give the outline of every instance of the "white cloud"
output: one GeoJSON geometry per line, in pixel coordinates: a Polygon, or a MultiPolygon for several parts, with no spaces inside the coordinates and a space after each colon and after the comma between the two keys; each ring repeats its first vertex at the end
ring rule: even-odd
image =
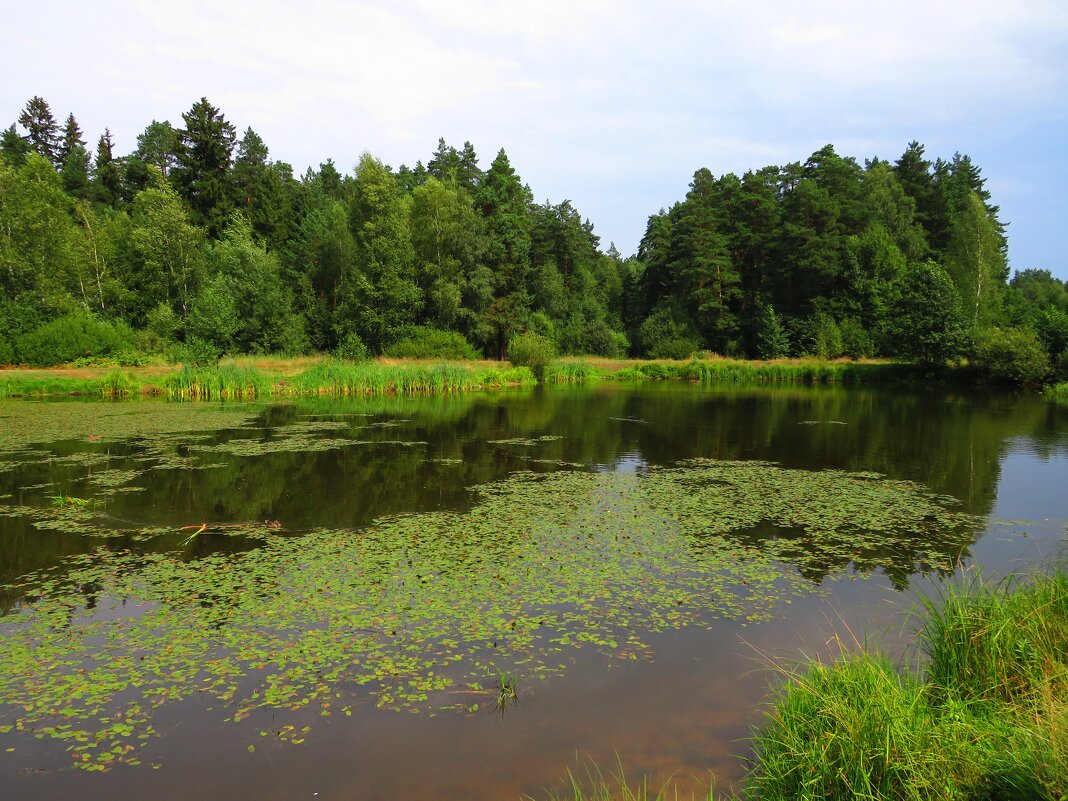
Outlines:
{"type": "Polygon", "coordinates": [[[799,159],[827,141],[854,155],[894,157],[911,137],[945,148],[977,152],[995,140],[1007,148],[1013,119],[1046,120],[1063,113],[1068,46],[1068,5],[1052,0],[1024,0],[1011,4],[989,0],[907,0],[858,3],[853,0],[669,0],[659,3],[600,0],[548,0],[535,4],[482,0],[363,0],[189,2],[168,4],[139,0],[83,4],[47,0],[14,8],[0,41],[8,62],[0,103],[12,120],[28,96],[42,94],[61,117],[72,109],[93,138],[108,124],[123,150],[152,118],[173,120],[204,94],[241,128],[252,124],[277,156],[300,170],[330,157],[348,168],[365,148],[394,165],[426,158],[440,135],[455,143],[471,139],[487,161],[502,144],[538,197],[572,198],[606,236],[631,249],[641,235],[632,222],[668,199],[681,197],[694,168],[705,164],[717,172],[799,159]],[[625,225],[618,210],[629,202],[625,225]]]}

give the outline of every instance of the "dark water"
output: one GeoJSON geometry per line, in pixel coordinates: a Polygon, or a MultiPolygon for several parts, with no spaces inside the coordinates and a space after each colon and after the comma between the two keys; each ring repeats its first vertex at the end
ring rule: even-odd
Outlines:
{"type": "MultiPolygon", "coordinates": [[[[878,472],[960,500],[961,510],[985,517],[963,549],[952,545],[962,570],[1029,571],[1063,557],[1068,519],[1068,409],[1033,396],[998,393],[822,388],[712,391],[674,383],[412,400],[311,401],[270,406],[226,407],[219,419],[184,439],[185,420],[166,422],[176,407],[157,404],[104,405],[72,404],[0,404],[6,467],[0,474],[0,503],[13,508],[0,524],[0,595],[8,626],[33,610],[19,577],[99,549],[169,554],[190,564],[212,553],[238,553],[263,546],[263,533],[240,536],[220,527],[187,539],[198,524],[279,523],[282,537],[317,529],[359,530],[386,516],[447,510],[464,513],[477,502],[468,487],[504,479],[517,471],[642,471],[692,458],[774,461],[789,469],[878,472]],[[39,525],[26,509],[55,509],[55,497],[97,498],[93,524],[123,532],[109,539],[39,525]],[[303,444],[344,436],[363,444],[317,449],[303,444]],[[101,471],[139,471],[109,480],[101,471]],[[300,429],[311,420],[335,427],[300,429]],[[130,532],[167,528],[151,537],[130,532]]],[[[820,592],[795,594],[767,621],[701,620],[648,635],[649,659],[628,662],[596,649],[576,649],[561,674],[532,678],[519,685],[519,704],[504,712],[417,714],[375,708],[360,686],[340,686],[352,716],[306,714],[313,727],[301,745],[254,738],[275,713],[261,710],[248,725],[226,721],[229,711],[192,696],[161,705],[152,716],[157,735],[144,746],[140,764],[93,774],[71,768],[64,744],[15,732],[0,734],[0,797],[14,799],[227,799],[536,798],[591,759],[610,772],[619,759],[630,774],[673,778],[684,792],[706,785],[711,772],[723,787],[743,774],[746,739],[776,674],[771,662],[831,654],[834,636],[878,638],[893,653],[910,656],[907,610],[953,575],[926,568],[914,553],[889,548],[859,570],[847,558],[806,565],[803,578],[820,592]]],[[[0,706],[0,725],[14,721],[18,712],[0,706]]]]}

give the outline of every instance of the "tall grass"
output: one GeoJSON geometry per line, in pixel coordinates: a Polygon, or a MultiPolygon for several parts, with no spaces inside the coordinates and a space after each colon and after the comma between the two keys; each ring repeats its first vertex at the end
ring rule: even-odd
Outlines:
{"type": "MultiPolygon", "coordinates": [[[[567,775],[567,790],[562,794],[552,790],[547,795],[549,801],[635,801],[679,801],[683,798],[670,780],[657,787],[652,787],[647,776],[635,782],[631,781],[626,776],[621,762],[617,762],[617,768],[611,775],[606,777],[600,768],[591,762],[584,770],[585,776],[577,775],[568,768],[567,775]]],[[[713,801],[715,797],[713,785],[706,794],[702,793],[701,797],[713,801]]],[[[692,801],[697,797],[692,795],[688,797],[692,801]]]]}
{"type": "Polygon", "coordinates": [[[761,801],[863,799],[903,801],[926,799],[1006,799],[1059,801],[1068,789],[1068,575],[1058,573],[1025,585],[1011,582],[989,586],[977,581],[951,590],[927,603],[919,643],[928,660],[925,671],[901,670],[879,656],[865,653],[851,655],[830,666],[814,663],[784,684],[755,740],[756,763],[746,785],[746,796],[761,801]]]}
{"type": "Polygon", "coordinates": [[[130,374],[117,371],[113,371],[100,378],[32,377],[15,375],[0,379],[0,398],[13,397],[82,396],[93,396],[114,399],[126,397],[137,394],[141,391],[141,386],[130,374]]]}
{"type": "Polygon", "coordinates": [[[230,365],[221,365],[212,367],[185,367],[180,371],[166,376],[163,381],[165,392],[171,399],[192,400],[224,400],[243,399],[247,400],[270,395],[272,387],[270,377],[253,367],[230,365]]]}
{"type": "Polygon", "coordinates": [[[323,360],[292,376],[273,375],[251,366],[228,364],[204,368],[186,368],[163,379],[165,388],[171,398],[187,400],[203,400],[252,399],[271,396],[294,396],[325,395],[329,396],[447,394],[482,388],[531,384],[535,380],[527,368],[474,367],[455,363],[423,364],[381,364],[373,362],[353,363],[335,360],[323,360]]]}
{"type": "Polygon", "coordinates": [[[545,372],[544,383],[549,384],[583,384],[590,383],[599,379],[600,373],[593,365],[583,361],[557,361],[548,365],[545,372]]]}
{"type": "Polygon", "coordinates": [[[1048,396],[1057,401],[1068,404],[1068,382],[1062,382],[1048,387],[1046,391],[1048,396]]]}
{"type": "Polygon", "coordinates": [[[815,360],[756,362],[729,359],[701,360],[696,359],[686,362],[651,361],[628,365],[605,376],[621,380],[683,380],[705,384],[740,383],[883,383],[902,380],[911,375],[911,366],[885,363],[831,362],[815,360]]]}

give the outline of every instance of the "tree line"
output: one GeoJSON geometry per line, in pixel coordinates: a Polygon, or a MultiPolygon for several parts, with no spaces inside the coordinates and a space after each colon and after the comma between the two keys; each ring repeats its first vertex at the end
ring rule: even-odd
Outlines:
{"type": "Polygon", "coordinates": [[[337,352],[345,355],[450,350],[502,359],[516,334],[537,335],[561,353],[684,358],[697,351],[765,358],[810,354],[824,357],[885,355],[936,364],[963,357],[1011,372],[1063,369],[1068,339],[1068,287],[1043,270],[1026,270],[1009,281],[1004,228],[978,167],[965,155],[931,161],[916,141],[893,163],[874,158],[861,164],[828,145],[801,162],[716,177],[708,168],[698,169],[684,199],[650,217],[637,254],[624,259],[613,245],[603,250],[592,225],[567,201],[537,203],[502,149],[485,169],[468,141],[458,148],[441,141],[426,163],[391,168],[365,152],[348,175],[328,160],[298,177],[290,165],[272,159],[265,141],[250,127],[241,134],[205,97],[193,104],[178,126],[153,120],[128,155],[117,155],[109,130],[100,135],[92,155],[73,113],[60,125],[43,98],[33,97],[0,139],[0,363],[31,363],[111,352],[337,352]]]}

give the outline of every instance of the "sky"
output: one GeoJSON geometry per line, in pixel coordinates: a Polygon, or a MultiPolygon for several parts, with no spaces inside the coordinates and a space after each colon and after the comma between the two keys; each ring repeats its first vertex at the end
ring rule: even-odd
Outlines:
{"type": "Polygon", "coordinates": [[[73,111],[92,146],[106,125],[122,154],[132,151],[138,135],[153,118],[181,125],[181,114],[204,95],[241,131],[250,125],[264,138],[274,159],[290,162],[299,175],[329,158],[349,173],[364,150],[393,166],[428,160],[440,137],[458,147],[471,140],[485,168],[502,147],[539,202],[570,200],[593,224],[605,248],[612,241],[624,255],[635,252],[649,215],[683,198],[695,170],[703,166],[719,174],[802,160],[829,142],[844,156],[895,160],[912,139],[924,144],[929,158],[966,153],[979,165],[1008,228],[1011,269],[1043,268],[1068,281],[1068,100],[1068,4],[1058,0],[894,0],[840,1],[744,0],[541,0],[537,3],[460,0],[189,2],[146,0],[67,2],[9,3],[0,37],[0,124],[13,122],[29,97],[42,95],[60,121],[73,111]]]}

